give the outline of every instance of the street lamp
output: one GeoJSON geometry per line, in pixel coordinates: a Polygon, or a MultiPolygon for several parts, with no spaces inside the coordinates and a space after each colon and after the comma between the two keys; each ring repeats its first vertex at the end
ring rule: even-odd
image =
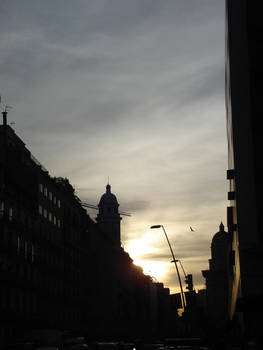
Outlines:
{"type": "Polygon", "coordinates": [[[185,302],[183,290],[180,276],[177,264],[178,260],[176,260],[170,243],[166,232],[163,225],[154,225],[149,228],[153,229],[162,228],[166,238],[171,252],[172,258],[174,260],[170,261],[175,263],[175,265],[176,269],[179,283],[181,292],[181,298],[183,306],[183,310],[185,310],[186,304],[185,306],[185,302]]]}

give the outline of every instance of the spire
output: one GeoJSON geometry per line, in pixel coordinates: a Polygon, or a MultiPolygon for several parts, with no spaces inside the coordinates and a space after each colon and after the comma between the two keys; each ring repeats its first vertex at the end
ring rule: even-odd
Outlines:
{"type": "Polygon", "coordinates": [[[219,227],[220,232],[224,232],[224,226],[221,220],[221,223],[219,227]]]}
{"type": "Polygon", "coordinates": [[[106,193],[111,193],[111,185],[110,187],[109,182],[106,186],[106,193]]]}

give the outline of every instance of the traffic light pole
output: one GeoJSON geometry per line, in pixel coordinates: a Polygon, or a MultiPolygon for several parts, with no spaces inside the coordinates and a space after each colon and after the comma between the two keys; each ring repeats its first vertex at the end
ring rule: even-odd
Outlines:
{"type": "Polygon", "coordinates": [[[193,287],[192,274],[189,274],[184,277],[186,277],[185,281],[187,285],[187,287],[186,287],[189,291],[193,291],[193,287]]]}

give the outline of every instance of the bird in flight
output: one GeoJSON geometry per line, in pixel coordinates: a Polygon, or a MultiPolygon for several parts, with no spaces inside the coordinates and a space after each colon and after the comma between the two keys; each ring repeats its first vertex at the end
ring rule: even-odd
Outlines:
{"type": "Polygon", "coordinates": [[[196,231],[191,227],[190,225],[190,230],[192,231],[196,231]]]}

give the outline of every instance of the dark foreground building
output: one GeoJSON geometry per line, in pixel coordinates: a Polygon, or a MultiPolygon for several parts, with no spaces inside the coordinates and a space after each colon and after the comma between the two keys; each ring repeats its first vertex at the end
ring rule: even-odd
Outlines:
{"type": "Polygon", "coordinates": [[[241,1],[226,0],[226,98],[228,142],[229,168],[227,175],[230,185],[229,197],[230,203],[228,210],[228,229],[231,239],[232,245],[230,273],[231,283],[229,306],[229,317],[247,339],[260,339],[262,332],[261,323],[263,308],[263,238],[262,229],[263,225],[262,204],[262,173],[261,168],[262,130],[261,126],[262,114],[262,81],[263,43],[262,39],[263,23],[259,1],[239,0],[241,1]]]}
{"type": "Polygon", "coordinates": [[[88,251],[89,229],[93,224],[75,195],[74,190],[67,179],[51,177],[48,172],[31,154],[10,126],[6,124],[4,114],[4,125],[0,125],[0,271],[1,285],[0,289],[1,321],[1,332],[8,335],[33,326],[53,328],[59,324],[63,327],[79,327],[88,323],[88,312],[89,276],[86,269],[90,264],[88,251]]]}
{"type": "Polygon", "coordinates": [[[86,335],[91,339],[132,339],[146,337],[168,336],[170,331],[174,332],[176,315],[170,313],[170,292],[160,283],[154,283],[150,276],[144,275],[142,269],[134,264],[128,253],[121,246],[121,217],[118,210],[119,204],[108,183],[98,205],[99,211],[96,222],[89,217],[80,200],[75,194],[74,189],[67,179],[59,177],[51,177],[48,172],[34,157],[7,122],[7,114],[3,111],[3,125],[0,126],[0,344],[5,340],[32,334],[32,330],[46,329],[64,331],[74,331],[86,335]]]}

